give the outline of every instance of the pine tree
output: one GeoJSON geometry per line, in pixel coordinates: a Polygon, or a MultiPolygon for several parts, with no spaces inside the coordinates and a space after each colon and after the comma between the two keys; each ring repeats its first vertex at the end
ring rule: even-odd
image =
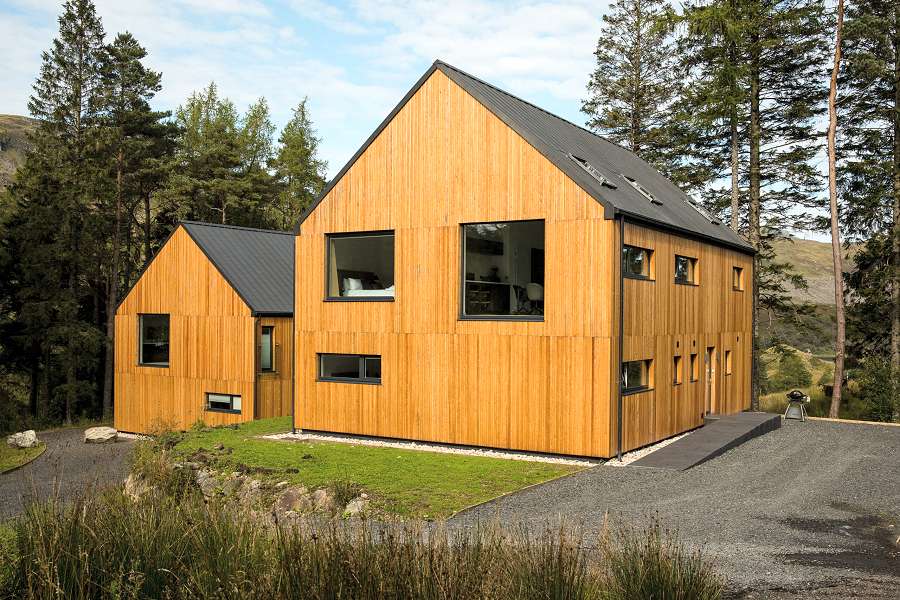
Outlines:
{"type": "Polygon", "coordinates": [[[325,173],[326,163],[317,157],[319,141],[309,115],[305,97],[294,110],[292,118],[285,126],[279,138],[279,147],[274,163],[279,190],[273,209],[275,215],[274,222],[280,229],[288,229],[296,225],[301,215],[315,201],[325,184],[325,173]]]}
{"type": "Polygon", "coordinates": [[[674,52],[667,29],[661,25],[662,17],[671,7],[663,0],[616,0],[608,15],[604,15],[601,35],[595,51],[596,67],[588,83],[589,97],[583,102],[582,111],[588,115],[587,126],[627,148],[666,173],[672,170],[672,147],[669,112],[675,93],[677,78],[675,72],[674,52]]]}
{"type": "Polygon", "coordinates": [[[263,228],[271,226],[267,219],[270,206],[276,197],[275,180],[270,171],[274,153],[274,139],[275,127],[272,123],[266,98],[261,98],[250,106],[240,122],[239,140],[241,167],[241,176],[244,190],[242,196],[242,215],[241,220],[244,224],[263,228]]]}

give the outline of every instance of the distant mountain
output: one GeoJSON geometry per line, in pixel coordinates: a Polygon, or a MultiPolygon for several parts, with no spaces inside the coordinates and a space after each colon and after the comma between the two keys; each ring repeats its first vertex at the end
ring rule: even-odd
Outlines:
{"type": "MultiPolygon", "coordinates": [[[[834,305],[834,284],[832,251],[830,243],[793,238],[789,240],[776,241],[773,245],[777,261],[790,263],[798,273],[804,276],[809,286],[808,290],[795,289],[790,292],[793,298],[817,304],[834,305]]],[[[844,256],[844,272],[850,272],[852,265],[852,261],[848,256],[852,256],[856,249],[852,247],[842,251],[844,256]]]]}
{"type": "Polygon", "coordinates": [[[16,115],[6,115],[0,114],[0,190],[4,189],[9,185],[16,170],[22,165],[28,146],[27,134],[35,129],[37,125],[37,121],[28,117],[16,115]]]}

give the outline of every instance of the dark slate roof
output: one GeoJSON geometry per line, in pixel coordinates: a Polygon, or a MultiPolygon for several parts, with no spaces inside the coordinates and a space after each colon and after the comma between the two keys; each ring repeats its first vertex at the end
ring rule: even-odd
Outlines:
{"type": "MultiPolygon", "coordinates": [[[[622,214],[631,220],[638,221],[751,253],[754,248],[717,218],[710,218],[696,208],[689,196],[654,168],[628,150],[586,129],[559,117],[441,61],[436,61],[331,182],[325,188],[319,198],[320,202],[434,71],[439,70],[461,87],[521,136],[590,195],[607,209],[607,219],[622,214]],[[585,160],[610,183],[603,184],[572,159],[570,154],[585,160]],[[657,202],[652,202],[626,180],[625,176],[633,179],[652,195],[657,202]]],[[[301,217],[300,224],[317,205],[318,201],[301,217]]]]}
{"type": "Polygon", "coordinates": [[[181,225],[256,315],[293,315],[294,250],[293,233],[188,221],[182,221],[181,225]]]}

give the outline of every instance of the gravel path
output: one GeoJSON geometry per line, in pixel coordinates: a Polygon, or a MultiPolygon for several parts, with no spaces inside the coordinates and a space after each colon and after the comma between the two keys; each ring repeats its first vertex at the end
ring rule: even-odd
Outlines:
{"type": "Polygon", "coordinates": [[[602,529],[606,514],[613,525],[624,522],[640,525],[656,513],[664,526],[677,529],[680,539],[712,555],[729,581],[733,595],[749,598],[819,597],[900,598],[900,428],[820,422],[787,422],[781,429],[751,441],[689,471],[677,472],[635,467],[617,468],[601,466],[508,496],[457,515],[451,524],[463,528],[485,520],[498,520],[504,524],[523,523],[536,528],[563,521],[582,527],[589,539],[602,529]]]}
{"type": "Polygon", "coordinates": [[[71,499],[87,486],[96,484],[119,483],[126,477],[128,469],[127,457],[134,444],[134,440],[123,440],[110,444],[84,444],[83,439],[84,429],[64,429],[38,433],[38,438],[47,444],[47,450],[38,458],[20,469],[0,476],[0,520],[16,515],[22,512],[27,501],[32,498],[47,499],[58,493],[61,499],[71,499]]]}

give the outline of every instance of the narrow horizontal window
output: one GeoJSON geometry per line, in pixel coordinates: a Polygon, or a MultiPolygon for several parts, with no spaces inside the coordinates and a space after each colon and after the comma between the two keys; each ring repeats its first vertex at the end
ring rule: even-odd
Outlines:
{"type": "Polygon", "coordinates": [[[695,382],[699,380],[699,365],[698,356],[695,352],[690,355],[690,381],[695,382]]]}
{"type": "Polygon", "coordinates": [[[733,289],[736,291],[744,291],[744,271],[742,267],[733,266],[733,289]]]}
{"type": "Polygon", "coordinates": [[[652,360],[646,360],[630,361],[622,363],[622,392],[634,392],[649,389],[651,385],[650,374],[651,364],[652,360]]]}
{"type": "Polygon", "coordinates": [[[139,364],[147,366],[169,367],[169,358],[170,320],[168,314],[140,314],[139,318],[139,346],[138,350],[139,364]]]}
{"type": "Polygon", "coordinates": [[[336,354],[319,354],[319,380],[340,382],[381,384],[381,357],[374,355],[336,354]]]}
{"type": "Polygon", "coordinates": [[[681,356],[673,356],[673,385],[680,385],[683,381],[683,362],[681,356]]]}
{"type": "Polygon", "coordinates": [[[334,234],[327,236],[327,294],[327,300],[391,300],[395,297],[394,264],[394,247],[395,237],[393,232],[373,232],[350,234],[334,234]]]}
{"type": "Polygon", "coordinates": [[[680,284],[696,285],[697,281],[697,258],[675,255],[674,272],[675,272],[674,281],[680,284]]]}
{"type": "Polygon", "coordinates": [[[626,277],[649,279],[651,278],[651,270],[652,250],[629,245],[623,245],[623,272],[626,277]]]}
{"type": "Polygon", "coordinates": [[[241,396],[239,395],[216,393],[206,393],[206,410],[216,412],[241,413],[241,396]]]}
{"type": "Polygon", "coordinates": [[[544,273],[545,221],[517,221],[468,224],[462,225],[462,285],[461,314],[463,318],[542,320],[544,315],[545,285],[544,273]]]}
{"type": "Polygon", "coordinates": [[[264,326],[261,328],[260,343],[260,358],[259,367],[261,372],[273,372],[275,363],[274,357],[275,353],[274,336],[274,326],[264,326]]]}

